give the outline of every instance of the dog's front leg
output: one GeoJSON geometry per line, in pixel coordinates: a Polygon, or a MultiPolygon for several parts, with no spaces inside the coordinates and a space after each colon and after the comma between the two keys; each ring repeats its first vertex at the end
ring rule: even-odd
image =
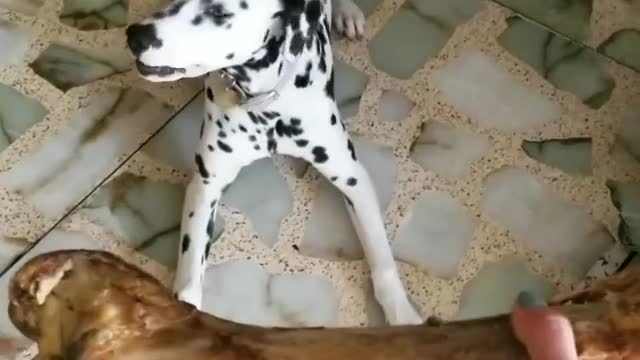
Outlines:
{"type": "MultiPolygon", "coordinates": [[[[326,177],[335,177],[335,170],[340,169],[338,174],[345,174],[334,181],[334,185],[344,194],[346,206],[355,229],[363,248],[364,253],[371,270],[371,277],[376,299],[382,308],[388,323],[392,325],[399,325],[418,324],[422,323],[422,318],[410,303],[406,292],[399,275],[386,234],[382,214],[372,182],[366,170],[361,163],[347,154],[337,158],[334,165],[329,164],[326,170],[319,169],[326,177]]],[[[351,150],[354,155],[355,150],[351,150]]]]}
{"type": "Polygon", "coordinates": [[[312,141],[309,146],[310,150],[302,150],[291,147],[285,153],[307,159],[312,164],[343,193],[353,223],[362,245],[366,258],[371,269],[371,274],[375,295],[385,314],[387,321],[393,325],[418,324],[423,321],[410,302],[399,275],[386,234],[381,211],[371,179],[363,166],[357,159],[354,147],[346,134],[334,126],[334,132],[319,139],[321,142],[316,143],[312,141]]]}
{"type": "Polygon", "coordinates": [[[257,155],[248,156],[249,152],[228,153],[219,149],[215,149],[209,144],[204,142],[201,147],[202,152],[196,153],[196,165],[198,169],[187,188],[185,201],[182,216],[180,246],[174,288],[175,295],[178,299],[191,304],[200,310],[202,299],[202,290],[207,257],[213,240],[216,213],[224,188],[231,184],[242,168],[256,159],[257,155]]]}

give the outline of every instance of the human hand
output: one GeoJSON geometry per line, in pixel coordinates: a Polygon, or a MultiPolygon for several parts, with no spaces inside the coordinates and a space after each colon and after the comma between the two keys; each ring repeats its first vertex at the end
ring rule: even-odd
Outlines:
{"type": "Polygon", "coordinates": [[[511,322],[516,336],[525,346],[532,360],[578,360],[573,331],[570,322],[562,315],[547,307],[544,301],[530,292],[521,292],[517,299],[517,304],[511,313],[511,322]]]}

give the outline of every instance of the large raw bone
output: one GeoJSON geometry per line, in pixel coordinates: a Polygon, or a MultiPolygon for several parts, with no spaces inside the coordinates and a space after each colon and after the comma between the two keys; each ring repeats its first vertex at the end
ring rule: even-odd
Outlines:
{"type": "MultiPolygon", "coordinates": [[[[12,321],[21,332],[38,343],[40,351],[39,360],[67,359],[82,360],[288,360],[506,360],[527,359],[525,352],[512,335],[508,316],[434,325],[379,328],[337,329],[296,329],[266,328],[236,324],[197,311],[191,306],[173,299],[171,295],[157,280],[135,267],[108,253],[79,250],[47,253],[32,259],[19,270],[11,283],[9,312],[12,321]]],[[[551,305],[569,318],[573,326],[581,359],[640,359],[640,269],[635,268],[592,285],[589,289],[556,299],[551,305]]]]}

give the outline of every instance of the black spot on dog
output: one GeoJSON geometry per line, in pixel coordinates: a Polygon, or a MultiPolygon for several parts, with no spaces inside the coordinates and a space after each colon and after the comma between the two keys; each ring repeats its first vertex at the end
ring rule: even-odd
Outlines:
{"type": "Polygon", "coordinates": [[[217,201],[215,200],[213,200],[210,205],[211,210],[212,209],[215,208],[215,207],[217,203],[217,201]]]}
{"type": "Polygon", "coordinates": [[[259,135],[260,134],[263,132],[259,129],[256,129],[256,131],[259,135]]]}
{"type": "Polygon", "coordinates": [[[234,58],[235,54],[234,56],[234,53],[230,53],[226,55],[226,59],[230,60],[234,58]]]}
{"type": "Polygon", "coordinates": [[[226,138],[227,134],[223,131],[219,131],[218,133],[218,137],[222,138],[226,138]]]}
{"type": "Polygon", "coordinates": [[[254,149],[256,150],[260,150],[260,146],[258,145],[254,145],[254,149]]]}
{"type": "Polygon", "coordinates": [[[247,113],[249,117],[254,124],[258,124],[258,118],[256,114],[252,112],[248,111],[247,113]]]}
{"type": "Polygon", "coordinates": [[[269,139],[267,142],[267,148],[270,153],[275,153],[277,150],[277,142],[273,139],[269,139]]]}
{"type": "Polygon", "coordinates": [[[202,139],[205,123],[204,119],[201,124],[200,131],[199,130],[199,135],[200,139],[202,139]]]}
{"type": "Polygon", "coordinates": [[[266,111],[262,113],[263,116],[270,120],[274,119],[280,116],[280,113],[273,111],[266,111]]]}
{"type": "Polygon", "coordinates": [[[217,26],[221,26],[226,24],[228,20],[232,18],[235,15],[229,12],[228,12],[223,3],[214,3],[204,9],[203,15],[210,20],[217,26]]]}
{"type": "Polygon", "coordinates": [[[332,114],[330,120],[331,126],[336,125],[337,121],[337,118],[335,114],[332,114]]]}
{"type": "Polygon", "coordinates": [[[285,124],[283,120],[279,120],[276,122],[275,129],[276,133],[281,137],[286,137],[291,138],[291,137],[300,135],[303,133],[303,129],[300,126],[300,119],[292,118],[289,125],[285,124]]]}
{"type": "Polygon", "coordinates": [[[189,212],[188,217],[191,218],[194,216],[194,212],[192,211],[193,212],[189,212]]]}
{"type": "Polygon", "coordinates": [[[249,141],[254,142],[257,140],[256,136],[254,135],[250,135],[249,137],[249,141]]]}
{"type": "Polygon", "coordinates": [[[183,254],[187,251],[188,251],[190,244],[190,238],[188,234],[185,234],[183,237],[181,245],[181,253],[183,253],[183,254]]]}
{"type": "Polygon", "coordinates": [[[232,24],[230,23],[229,23],[225,25],[226,30],[227,29],[231,29],[232,28],[232,24]]]}
{"type": "Polygon", "coordinates": [[[207,117],[208,121],[212,121],[213,119],[212,115],[210,114],[212,113],[207,113],[207,117]]]}
{"type": "Polygon", "coordinates": [[[306,5],[305,12],[306,17],[310,27],[317,28],[319,24],[319,20],[323,10],[322,2],[318,0],[312,0],[306,5]]]}
{"type": "Polygon", "coordinates": [[[207,145],[208,150],[212,152],[214,151],[214,147],[213,146],[209,144],[210,145],[207,145]]]}
{"type": "Polygon", "coordinates": [[[332,70],[331,74],[325,86],[325,92],[328,97],[335,100],[334,78],[334,70],[332,70]]]}
{"type": "Polygon", "coordinates": [[[205,247],[204,258],[205,262],[208,259],[210,252],[211,245],[213,244],[212,238],[210,241],[208,241],[205,247]]]}
{"type": "Polygon", "coordinates": [[[202,24],[203,20],[204,20],[202,16],[198,15],[199,16],[194,17],[191,22],[193,25],[197,26],[201,24],[202,24]]]}
{"type": "Polygon", "coordinates": [[[216,120],[216,124],[219,129],[223,127],[221,122],[219,121],[221,120],[216,120]]]}
{"type": "Polygon", "coordinates": [[[282,0],[282,5],[284,9],[285,12],[290,13],[300,13],[304,10],[305,6],[305,0],[282,0]]]}
{"type": "Polygon", "coordinates": [[[305,44],[305,40],[301,32],[297,31],[293,36],[291,40],[290,45],[288,50],[291,55],[297,56],[301,54],[303,50],[305,44]]]}
{"type": "Polygon", "coordinates": [[[207,87],[206,92],[208,100],[212,102],[214,101],[214,94],[211,88],[209,87],[207,87]]]}
{"type": "Polygon", "coordinates": [[[201,155],[196,153],[195,157],[195,161],[199,172],[202,178],[209,178],[210,175],[204,163],[201,155]]]}
{"type": "Polygon", "coordinates": [[[178,14],[186,3],[186,1],[182,0],[180,1],[176,1],[172,6],[168,8],[166,12],[166,16],[174,16],[178,14]]]}
{"type": "Polygon", "coordinates": [[[357,183],[357,179],[353,177],[349,177],[347,180],[347,185],[351,186],[355,186],[357,183]]]}
{"type": "Polygon", "coordinates": [[[243,125],[239,125],[239,130],[246,133],[247,131],[247,130],[243,125]]]}
{"type": "Polygon", "coordinates": [[[225,152],[230,153],[233,151],[231,147],[227,144],[219,140],[218,139],[217,144],[218,148],[225,152]]]}
{"type": "Polygon", "coordinates": [[[298,147],[306,147],[308,145],[309,141],[304,139],[298,139],[300,140],[296,140],[295,142],[298,147]]]}
{"type": "Polygon", "coordinates": [[[327,161],[328,159],[328,154],[327,156],[325,147],[317,146],[312,149],[312,153],[314,157],[313,161],[317,163],[323,163],[327,161]]]}
{"type": "Polygon", "coordinates": [[[263,37],[262,43],[266,43],[269,38],[270,34],[270,30],[268,29],[267,29],[263,37]]]}
{"type": "Polygon", "coordinates": [[[244,64],[247,68],[257,71],[260,70],[265,69],[276,63],[280,56],[280,52],[282,45],[284,41],[284,37],[271,37],[267,42],[265,47],[266,51],[263,57],[255,59],[251,59],[244,64]]]}
{"type": "Polygon", "coordinates": [[[267,142],[267,148],[270,153],[275,153],[277,150],[277,143],[274,138],[274,130],[275,129],[271,128],[267,130],[266,134],[268,139],[267,142]]]}
{"type": "Polygon", "coordinates": [[[299,246],[295,244],[293,244],[292,247],[295,251],[300,251],[299,246]]]}
{"type": "Polygon", "coordinates": [[[330,181],[334,182],[339,178],[336,176],[334,176],[330,178],[330,181]]]}
{"type": "Polygon", "coordinates": [[[210,183],[209,180],[203,180],[203,184],[208,185],[210,183]]]}
{"type": "Polygon", "coordinates": [[[214,220],[212,216],[211,216],[208,221],[206,229],[206,233],[209,239],[210,239],[213,237],[214,229],[215,229],[214,220]]]}
{"type": "Polygon", "coordinates": [[[327,67],[326,56],[323,48],[321,48],[320,53],[320,59],[318,64],[318,68],[320,71],[323,74],[327,72],[327,67]]]}
{"type": "Polygon", "coordinates": [[[297,88],[304,88],[309,86],[311,82],[310,79],[311,77],[312,63],[313,62],[309,61],[306,66],[304,74],[295,76],[295,81],[294,83],[297,88]]]}
{"type": "Polygon", "coordinates": [[[238,65],[230,68],[231,69],[226,70],[226,72],[235,77],[238,82],[244,82],[249,81],[251,80],[247,73],[247,70],[243,67],[239,65],[238,65]]]}
{"type": "Polygon", "coordinates": [[[266,119],[260,115],[256,115],[258,119],[258,122],[263,125],[267,125],[268,123],[266,119]]]}
{"type": "Polygon", "coordinates": [[[283,63],[282,61],[279,65],[278,70],[277,72],[279,76],[280,76],[283,69],[283,63]]]}
{"type": "Polygon", "coordinates": [[[231,119],[227,116],[229,115],[224,114],[223,117],[225,121],[229,122],[230,120],[231,119]]]}
{"type": "Polygon", "coordinates": [[[349,151],[350,151],[352,159],[355,161],[357,161],[357,159],[355,149],[351,140],[348,140],[347,146],[349,151]]]}
{"type": "Polygon", "coordinates": [[[245,0],[241,0],[240,4],[240,8],[244,10],[247,10],[248,9],[248,5],[246,1],[245,0]]]}

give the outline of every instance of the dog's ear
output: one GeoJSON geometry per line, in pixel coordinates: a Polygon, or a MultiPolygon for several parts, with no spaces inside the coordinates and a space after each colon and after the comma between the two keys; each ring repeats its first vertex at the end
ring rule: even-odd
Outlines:
{"type": "Polygon", "coordinates": [[[309,48],[312,46],[314,36],[319,27],[321,17],[324,9],[323,0],[282,0],[284,7],[282,22],[283,20],[285,39],[284,43],[285,47],[285,55],[287,59],[293,60],[303,52],[305,46],[309,48]]]}

